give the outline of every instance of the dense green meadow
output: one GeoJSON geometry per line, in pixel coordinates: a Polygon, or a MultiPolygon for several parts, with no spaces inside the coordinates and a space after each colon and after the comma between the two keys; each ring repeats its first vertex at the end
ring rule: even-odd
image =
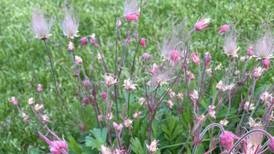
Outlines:
{"type": "MultiPolygon", "coordinates": [[[[12,96],[16,96],[20,103],[20,107],[27,111],[31,111],[27,103],[29,98],[33,97],[43,100],[45,111],[50,117],[49,127],[69,142],[70,147],[74,153],[81,153],[89,148],[78,146],[86,144],[85,139],[91,129],[97,127],[95,115],[91,106],[85,106],[81,105],[75,89],[78,83],[71,70],[72,63],[71,58],[67,51],[67,41],[60,27],[63,16],[63,0],[1,0],[0,5],[0,154],[47,153],[48,149],[47,145],[37,137],[37,131],[42,127],[35,122],[24,123],[17,110],[8,100],[12,96]],[[31,15],[33,7],[38,7],[49,15],[54,17],[54,22],[48,44],[53,54],[54,66],[61,84],[63,103],[55,96],[55,89],[47,56],[43,42],[34,38],[31,28],[31,15]],[[43,84],[44,92],[38,95],[35,86],[39,83],[43,84]],[[79,130],[80,123],[85,125],[84,131],[79,130]]],[[[245,55],[248,45],[255,40],[262,34],[262,28],[265,23],[273,27],[274,23],[274,2],[270,0],[142,0],[141,15],[138,28],[139,36],[147,38],[147,48],[138,52],[137,57],[141,56],[144,51],[148,52],[154,56],[159,58],[161,44],[164,38],[172,31],[172,27],[183,20],[187,20],[187,27],[191,27],[200,17],[208,16],[213,20],[205,31],[193,34],[190,49],[201,54],[210,51],[214,64],[221,62],[225,68],[231,63],[223,52],[223,37],[218,34],[218,27],[225,23],[232,23],[236,28],[238,36],[239,51],[240,55],[245,55]]],[[[70,3],[80,20],[79,36],[87,36],[94,33],[99,40],[109,68],[113,70],[116,36],[115,25],[117,17],[123,17],[124,0],[71,0],[70,3]]],[[[192,146],[186,142],[190,134],[186,131],[191,122],[172,114],[166,114],[166,108],[159,110],[158,121],[154,128],[153,137],[160,140],[158,147],[162,153],[188,153],[192,146]],[[162,127],[157,129],[157,124],[169,126],[175,128],[162,127]],[[182,143],[185,142],[185,147],[182,151],[182,143]]],[[[266,89],[274,90],[274,64],[272,59],[271,67],[257,83],[254,96],[258,97],[266,89]]],[[[233,98],[231,115],[227,116],[230,122],[227,128],[233,131],[235,124],[241,119],[236,113],[242,96],[246,96],[248,87],[244,86],[240,92],[233,98]]],[[[81,47],[78,37],[74,41],[76,50],[74,54],[82,56],[87,71],[92,58],[90,51],[96,50],[91,47],[81,47]]],[[[146,137],[142,122],[148,120],[144,118],[136,123],[132,131],[137,136],[145,149],[146,137]]],[[[98,80],[103,79],[102,69],[99,64],[94,66],[97,72],[89,75],[98,80]]],[[[210,82],[213,88],[222,77],[223,70],[216,73],[214,78],[210,82]]],[[[136,96],[131,97],[133,103],[131,110],[137,107],[136,103],[142,92],[138,91],[136,96]]],[[[218,122],[223,119],[224,114],[220,112],[215,121],[218,122]]],[[[125,145],[130,145],[133,141],[126,137],[125,145]]],[[[207,96],[213,95],[214,91],[207,91],[207,96]]],[[[273,123],[269,133],[274,133],[273,123]]],[[[143,73],[137,67],[136,72],[143,73]]],[[[161,61],[155,57],[154,62],[161,61]]],[[[121,100],[119,108],[124,105],[121,100]]],[[[142,79],[136,79],[139,83],[142,79]]],[[[95,149],[93,153],[99,153],[95,149]]],[[[210,100],[205,97],[204,101],[210,100]]],[[[207,121],[208,124],[214,121],[207,121]]],[[[205,145],[207,148],[208,141],[205,145]]]]}

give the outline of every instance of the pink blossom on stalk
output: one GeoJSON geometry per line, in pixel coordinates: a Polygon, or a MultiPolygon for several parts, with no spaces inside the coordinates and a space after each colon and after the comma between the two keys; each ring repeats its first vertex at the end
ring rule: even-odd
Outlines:
{"type": "Polygon", "coordinates": [[[122,131],[123,127],[123,125],[121,124],[119,124],[115,122],[113,122],[113,127],[115,130],[116,131],[119,133],[122,131]]]}
{"type": "Polygon", "coordinates": [[[138,112],[136,112],[132,115],[134,116],[132,117],[136,119],[140,117],[141,113],[139,110],[138,112]]]}
{"type": "Polygon", "coordinates": [[[156,152],[158,148],[157,147],[158,141],[154,139],[149,145],[146,145],[147,148],[149,152],[155,153],[156,152]]]}
{"type": "Polygon", "coordinates": [[[208,27],[209,24],[211,20],[210,18],[203,18],[201,19],[195,23],[194,27],[195,29],[195,31],[200,31],[208,27]]]}
{"type": "Polygon", "coordinates": [[[100,47],[99,46],[99,44],[97,42],[96,36],[93,32],[93,34],[91,34],[89,38],[90,38],[90,44],[91,44],[96,48],[100,47]]]}
{"type": "Polygon", "coordinates": [[[220,138],[220,144],[223,148],[224,146],[224,149],[228,151],[233,147],[234,141],[234,140],[238,137],[231,132],[229,131],[225,131],[221,133],[220,138]]]}
{"type": "Polygon", "coordinates": [[[254,55],[258,58],[272,58],[273,56],[274,43],[273,45],[274,38],[271,31],[267,31],[262,37],[255,42],[254,47],[254,55]]]}
{"type": "Polygon", "coordinates": [[[150,72],[152,75],[156,75],[159,71],[159,66],[158,65],[154,63],[152,66],[151,70],[150,68],[150,72]]]}
{"type": "Polygon", "coordinates": [[[75,37],[79,36],[78,35],[79,20],[76,18],[72,10],[67,8],[65,8],[65,14],[64,19],[61,26],[63,31],[63,34],[68,37],[66,38],[73,39],[75,37]]]}
{"type": "Polygon", "coordinates": [[[80,65],[84,62],[83,61],[81,57],[76,55],[75,58],[75,64],[80,65]]]}
{"type": "Polygon", "coordinates": [[[191,81],[191,80],[195,79],[195,75],[190,71],[187,71],[187,79],[191,81]]]}
{"type": "Polygon", "coordinates": [[[253,73],[253,77],[258,79],[259,78],[260,78],[262,74],[264,71],[265,70],[261,67],[256,67],[255,69],[254,67],[253,73]]]}
{"type": "Polygon", "coordinates": [[[270,150],[270,151],[274,153],[274,138],[273,135],[270,139],[268,146],[270,150]]]}
{"type": "Polygon", "coordinates": [[[89,79],[85,79],[82,81],[82,85],[86,88],[90,87],[91,85],[91,83],[89,79]]]}
{"type": "Polygon", "coordinates": [[[43,85],[41,84],[37,84],[36,89],[37,93],[38,91],[39,93],[43,91],[43,85]]]}
{"type": "Polygon", "coordinates": [[[101,94],[102,100],[105,101],[107,100],[107,92],[103,91],[101,94]]]}
{"type": "Polygon", "coordinates": [[[208,109],[208,112],[209,116],[215,119],[216,118],[216,114],[215,107],[214,105],[210,105],[208,109]]]}
{"type": "Polygon", "coordinates": [[[131,21],[136,21],[138,20],[140,15],[140,11],[137,0],[125,0],[124,9],[124,16],[126,19],[126,20],[130,22],[131,21]]]}
{"type": "Polygon", "coordinates": [[[191,58],[194,64],[199,65],[200,63],[200,59],[198,53],[194,52],[192,53],[191,54],[191,58]]]}
{"type": "Polygon", "coordinates": [[[146,39],[145,38],[141,38],[140,43],[140,44],[144,49],[146,46],[146,39]]]}
{"type": "Polygon", "coordinates": [[[174,49],[170,52],[170,53],[169,57],[170,55],[169,59],[172,65],[175,65],[181,58],[181,54],[178,50],[174,49]]]}
{"type": "Polygon", "coordinates": [[[271,65],[270,60],[269,58],[264,58],[262,61],[263,68],[267,69],[270,68],[270,63],[271,65]]]}
{"type": "Polygon", "coordinates": [[[101,152],[103,154],[113,154],[112,150],[109,148],[103,145],[101,145],[100,153],[101,152]]]}
{"type": "Polygon", "coordinates": [[[229,56],[236,57],[238,56],[237,53],[239,49],[237,46],[237,41],[236,32],[233,30],[230,31],[230,32],[225,35],[224,40],[224,46],[223,46],[225,54],[227,54],[229,56]]]}
{"type": "Polygon", "coordinates": [[[83,37],[80,39],[80,43],[82,46],[86,46],[88,42],[88,41],[87,37],[83,37]]]}
{"type": "Polygon", "coordinates": [[[59,140],[61,139],[56,140],[52,140],[52,141],[45,136],[39,132],[39,137],[48,144],[50,152],[52,153],[50,154],[68,154],[68,146],[65,140],[59,140]]]}
{"type": "Polygon", "coordinates": [[[125,80],[124,81],[124,85],[123,83],[124,88],[128,91],[132,91],[136,89],[136,84],[132,83],[133,82],[129,79],[125,80]]]}
{"type": "Polygon", "coordinates": [[[117,28],[121,28],[122,24],[122,23],[121,19],[118,18],[116,22],[116,26],[117,28]]]}
{"type": "Polygon", "coordinates": [[[92,101],[90,97],[88,96],[84,96],[82,99],[81,103],[84,105],[87,105],[91,103],[92,101]]]}
{"type": "Polygon", "coordinates": [[[150,60],[151,59],[151,55],[149,53],[145,52],[145,54],[144,52],[141,58],[142,61],[146,61],[145,62],[150,60]]]}
{"type": "Polygon", "coordinates": [[[28,103],[29,105],[33,105],[35,102],[33,97],[32,97],[28,99],[28,103]]]}
{"type": "Polygon", "coordinates": [[[11,104],[15,105],[15,106],[19,104],[19,103],[16,97],[15,98],[14,96],[10,98],[9,101],[11,104]]]}
{"type": "Polygon", "coordinates": [[[33,9],[32,14],[32,30],[35,35],[35,37],[39,39],[44,40],[48,39],[50,35],[50,30],[52,25],[52,21],[51,21],[47,19],[46,18],[42,11],[38,9],[33,9]]]}
{"type": "Polygon", "coordinates": [[[229,24],[225,24],[221,26],[218,31],[221,35],[222,34],[230,30],[230,25],[229,24]]]}
{"type": "Polygon", "coordinates": [[[248,56],[253,56],[254,54],[254,49],[251,45],[249,48],[248,46],[247,53],[248,56]]]}
{"type": "Polygon", "coordinates": [[[125,124],[123,125],[127,128],[131,128],[132,126],[133,121],[130,119],[126,118],[123,123],[125,124]]]}
{"type": "Polygon", "coordinates": [[[117,79],[114,77],[112,76],[114,75],[109,74],[105,74],[104,77],[105,83],[107,87],[111,87],[113,85],[117,83],[117,79]]]}
{"type": "Polygon", "coordinates": [[[206,52],[205,55],[204,59],[205,61],[205,66],[208,67],[210,65],[211,61],[212,58],[210,53],[208,52],[206,52]]]}

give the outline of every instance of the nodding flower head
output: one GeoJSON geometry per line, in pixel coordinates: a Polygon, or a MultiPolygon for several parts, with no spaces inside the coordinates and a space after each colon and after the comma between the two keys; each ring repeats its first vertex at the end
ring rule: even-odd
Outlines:
{"type": "Polygon", "coordinates": [[[124,84],[123,85],[125,89],[125,90],[130,91],[132,91],[136,89],[136,84],[135,84],[129,79],[125,80],[124,79],[124,84]]]}
{"type": "Polygon", "coordinates": [[[137,0],[125,0],[124,9],[124,17],[125,17],[127,21],[138,21],[140,14],[140,8],[139,8],[137,0]]]}
{"type": "Polygon", "coordinates": [[[152,56],[148,53],[147,52],[143,53],[143,55],[141,56],[141,60],[145,62],[149,61],[151,58],[152,56]]]}
{"type": "Polygon", "coordinates": [[[45,136],[43,134],[39,133],[39,137],[49,145],[49,149],[51,153],[52,154],[68,154],[68,145],[65,140],[59,140],[61,139],[56,140],[52,140],[52,141],[45,136]]]}
{"type": "Polygon", "coordinates": [[[83,37],[80,39],[80,43],[82,46],[86,46],[88,42],[88,38],[87,37],[83,37]]]}
{"type": "Polygon", "coordinates": [[[173,66],[174,65],[178,63],[178,62],[181,58],[181,54],[178,50],[174,49],[170,51],[169,60],[173,66]]]}
{"type": "Polygon", "coordinates": [[[36,91],[40,93],[41,92],[43,91],[43,85],[39,83],[38,85],[37,83],[36,90],[36,91]]]}
{"type": "Polygon", "coordinates": [[[248,56],[253,56],[254,54],[254,49],[251,45],[249,48],[248,46],[247,53],[248,56]]]}
{"type": "Polygon", "coordinates": [[[212,58],[210,53],[208,52],[206,52],[204,58],[205,66],[208,67],[210,65],[211,61],[212,58]]]}
{"type": "Polygon", "coordinates": [[[203,18],[201,19],[195,23],[194,27],[195,29],[195,31],[200,31],[208,27],[209,24],[211,20],[210,18],[203,18]]]}
{"type": "Polygon", "coordinates": [[[274,153],[274,137],[272,136],[269,142],[268,146],[270,150],[270,151],[274,153]]]}
{"type": "Polygon", "coordinates": [[[107,92],[104,91],[101,93],[101,97],[103,101],[106,101],[107,99],[107,92]]]}
{"type": "Polygon", "coordinates": [[[101,145],[101,149],[100,150],[102,154],[113,154],[112,150],[109,148],[103,145],[101,145]]]}
{"type": "Polygon", "coordinates": [[[111,87],[113,85],[117,83],[117,79],[112,75],[110,74],[106,74],[105,76],[104,74],[105,83],[107,87],[111,87]]]}
{"type": "Polygon", "coordinates": [[[79,21],[75,16],[73,13],[72,9],[65,8],[65,14],[62,24],[62,29],[65,36],[70,39],[74,39],[73,38],[78,36],[77,33],[78,33],[79,21]]]}
{"type": "Polygon", "coordinates": [[[238,137],[231,132],[229,131],[225,131],[221,133],[220,138],[220,144],[223,148],[224,146],[224,149],[228,151],[233,147],[234,141],[234,140],[238,137]]]}
{"type": "Polygon", "coordinates": [[[222,34],[228,32],[230,29],[230,25],[229,24],[225,24],[221,26],[220,27],[218,31],[221,35],[222,34]]]}
{"type": "Polygon", "coordinates": [[[225,35],[224,40],[224,46],[223,46],[225,54],[229,55],[230,56],[235,57],[239,56],[237,54],[237,51],[240,49],[237,47],[237,43],[236,40],[237,42],[236,32],[233,30],[230,31],[230,32],[225,35]]]}
{"type": "Polygon", "coordinates": [[[271,63],[269,58],[264,58],[262,61],[263,68],[267,69],[271,67],[270,66],[271,63]]]}
{"type": "Polygon", "coordinates": [[[274,43],[273,45],[274,38],[271,32],[272,31],[267,31],[264,35],[255,42],[254,47],[254,55],[258,58],[272,58],[274,50],[273,51],[274,47],[274,43]]]}
{"type": "Polygon", "coordinates": [[[261,67],[256,67],[255,69],[254,67],[253,73],[253,77],[257,79],[261,77],[264,71],[265,70],[261,67]]]}
{"type": "Polygon", "coordinates": [[[146,46],[146,39],[145,38],[141,38],[140,43],[140,44],[144,49],[146,46]]]}
{"type": "Polygon", "coordinates": [[[52,24],[52,20],[50,20],[46,19],[46,18],[42,11],[38,9],[33,9],[32,14],[32,30],[35,35],[35,37],[39,39],[44,40],[48,39],[50,35],[50,31],[52,24]]]}
{"type": "Polygon", "coordinates": [[[157,140],[153,140],[149,145],[146,145],[147,148],[149,152],[154,153],[156,152],[158,148],[157,147],[158,141],[157,140]]]}
{"type": "Polygon", "coordinates": [[[200,59],[198,53],[194,52],[192,53],[191,54],[191,58],[194,64],[199,65],[200,63],[200,59]]]}
{"type": "Polygon", "coordinates": [[[81,57],[76,55],[75,58],[75,64],[80,65],[84,62],[83,61],[81,57]]]}
{"type": "Polygon", "coordinates": [[[12,105],[18,105],[19,103],[16,97],[15,98],[14,96],[10,98],[9,101],[12,105]]]}
{"type": "Polygon", "coordinates": [[[113,126],[115,130],[115,131],[120,132],[121,132],[123,128],[123,124],[119,124],[115,122],[113,122],[113,126]]]}

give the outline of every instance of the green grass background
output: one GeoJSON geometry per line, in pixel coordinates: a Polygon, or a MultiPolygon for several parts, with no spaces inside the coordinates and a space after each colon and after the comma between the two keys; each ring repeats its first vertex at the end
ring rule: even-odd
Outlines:
{"type": "MultiPolygon", "coordinates": [[[[36,135],[34,131],[26,126],[21,120],[16,109],[8,103],[9,96],[17,96],[21,104],[26,108],[27,99],[35,94],[33,86],[38,83],[42,83],[46,89],[43,95],[47,110],[50,115],[52,120],[51,127],[58,132],[62,132],[64,136],[71,135],[77,138],[77,130],[78,126],[75,122],[81,115],[76,111],[82,107],[72,94],[74,84],[70,82],[71,76],[67,75],[70,70],[70,58],[66,51],[66,42],[60,28],[60,24],[62,19],[62,12],[63,0],[1,0],[0,5],[0,153],[26,153],[32,147],[39,147],[46,150],[46,145],[36,139],[36,135]],[[39,6],[48,14],[55,17],[55,23],[52,30],[52,36],[50,40],[54,55],[55,65],[61,78],[64,91],[64,98],[70,102],[69,112],[65,113],[59,113],[54,106],[58,106],[54,97],[53,85],[51,81],[51,76],[43,44],[34,38],[31,29],[31,11],[34,6],[39,6]]],[[[272,0],[161,0],[147,0],[142,10],[143,10],[139,28],[139,35],[148,39],[149,46],[147,50],[154,54],[159,53],[157,46],[171,29],[173,23],[187,18],[190,27],[196,20],[203,16],[208,16],[212,18],[212,23],[207,30],[193,36],[196,41],[192,48],[201,53],[209,51],[213,54],[215,59],[219,61],[226,61],[222,49],[222,43],[221,38],[217,32],[218,27],[224,23],[234,23],[239,34],[239,43],[241,48],[240,52],[245,54],[247,44],[257,38],[261,31],[261,23],[268,23],[273,26],[274,20],[274,4],[272,0]]],[[[114,52],[111,48],[115,42],[115,29],[114,25],[116,17],[122,16],[123,10],[123,0],[70,0],[80,19],[80,24],[79,31],[80,35],[87,35],[94,33],[99,37],[103,45],[104,51],[107,57],[111,57],[114,52]]],[[[270,71],[259,85],[273,85],[273,66],[270,71]]],[[[83,55],[84,49],[78,50],[76,54],[83,55]]],[[[90,118],[90,127],[92,127],[94,118],[90,118]]],[[[84,57],[84,61],[89,59],[84,57]]],[[[93,117],[92,112],[89,117],[93,117]]],[[[86,109],[87,112],[92,110],[86,109]]]]}

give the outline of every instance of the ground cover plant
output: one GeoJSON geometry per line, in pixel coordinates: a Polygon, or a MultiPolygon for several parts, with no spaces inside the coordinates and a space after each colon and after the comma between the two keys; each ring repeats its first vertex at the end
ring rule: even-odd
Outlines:
{"type": "Polygon", "coordinates": [[[13,2],[6,0],[1,4],[0,41],[1,45],[0,78],[1,83],[0,126],[1,134],[0,153],[51,153],[55,154],[80,153],[124,154],[129,153],[239,153],[251,154],[260,153],[270,153],[274,151],[273,124],[273,59],[274,49],[273,20],[273,4],[268,1],[192,1],[139,1],[135,0],[115,1],[100,0],[88,1],[19,1],[13,2]]]}

